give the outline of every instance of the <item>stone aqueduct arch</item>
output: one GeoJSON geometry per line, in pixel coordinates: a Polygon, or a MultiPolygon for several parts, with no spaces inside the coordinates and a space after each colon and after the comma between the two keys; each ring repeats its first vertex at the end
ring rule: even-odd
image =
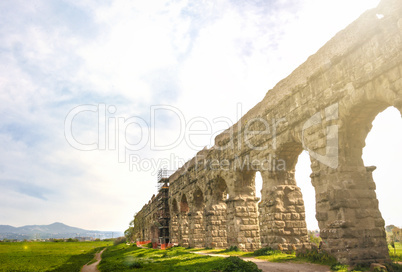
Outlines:
{"type": "Polygon", "coordinates": [[[389,260],[384,227],[384,221],[379,210],[372,173],[375,168],[365,166],[361,158],[366,136],[371,128],[371,123],[377,114],[392,105],[402,112],[402,2],[398,0],[383,0],[377,8],[368,11],[344,30],[340,32],[315,54],[266,94],[265,98],[252,109],[235,125],[216,137],[214,147],[203,150],[170,177],[169,200],[171,217],[170,232],[171,240],[185,246],[226,248],[230,246],[236,246],[243,250],[253,250],[267,246],[288,250],[308,246],[308,240],[302,196],[294,175],[296,162],[303,149],[308,150],[311,160],[311,180],[316,192],[316,215],[323,240],[322,247],[344,263],[360,263],[389,260]],[[263,178],[262,200],[259,205],[255,194],[254,177],[258,170],[263,178]],[[270,133],[263,133],[269,124],[270,133]]]}

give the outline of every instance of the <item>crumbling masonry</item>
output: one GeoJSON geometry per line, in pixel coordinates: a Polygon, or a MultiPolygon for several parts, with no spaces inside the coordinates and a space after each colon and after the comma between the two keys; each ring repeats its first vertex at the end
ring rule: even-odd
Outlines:
{"type": "MultiPolygon", "coordinates": [[[[316,193],[316,216],[323,241],[322,248],[335,256],[340,262],[353,264],[389,260],[384,227],[384,221],[379,210],[372,173],[376,167],[366,167],[361,158],[366,136],[376,115],[388,107],[393,106],[402,112],[402,0],[383,0],[376,9],[368,11],[344,30],[340,32],[314,55],[266,94],[265,98],[246,114],[235,125],[216,137],[214,147],[201,151],[191,160],[169,177],[168,207],[170,216],[169,225],[169,237],[162,242],[176,243],[182,246],[224,248],[235,246],[243,250],[250,251],[266,246],[288,250],[308,246],[304,207],[301,191],[296,182],[294,172],[298,157],[303,150],[308,150],[311,160],[311,181],[316,193]],[[259,205],[255,193],[254,181],[256,172],[260,172],[263,179],[262,199],[259,205]]],[[[152,240],[157,243],[159,237],[155,214],[158,210],[157,198],[153,198],[137,215],[137,219],[143,223],[136,235],[140,241],[152,240]]]]}

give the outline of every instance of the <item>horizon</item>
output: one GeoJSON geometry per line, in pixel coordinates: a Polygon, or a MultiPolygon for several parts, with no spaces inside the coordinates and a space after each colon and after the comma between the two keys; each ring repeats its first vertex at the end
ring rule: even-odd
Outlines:
{"type": "Polygon", "coordinates": [[[60,224],[68,227],[77,228],[89,231],[93,231],[108,232],[120,232],[124,233],[124,230],[101,230],[91,229],[87,229],[77,226],[73,226],[66,224],[62,222],[52,222],[54,223],[44,224],[30,224],[19,226],[10,225],[6,224],[0,224],[0,226],[10,226],[16,228],[20,228],[30,226],[48,226],[56,224],[60,224]]]}
{"type": "MultiPolygon", "coordinates": [[[[0,124],[1,151],[0,164],[0,224],[15,226],[38,225],[51,221],[90,230],[125,230],[134,216],[156,192],[156,171],[162,166],[176,169],[205,147],[211,147],[215,135],[229,127],[264,98],[265,94],[318,50],[337,33],[354,21],[366,10],[376,7],[380,0],[332,1],[309,1],[278,0],[243,3],[237,1],[223,0],[215,4],[205,5],[183,1],[161,1],[153,5],[136,1],[112,1],[102,4],[85,1],[80,3],[39,1],[35,5],[12,1],[0,3],[5,15],[0,20],[0,59],[3,64],[0,75],[3,120],[0,124]],[[209,135],[189,135],[192,129],[204,130],[196,120],[206,120],[212,126],[209,135]],[[142,147],[132,152],[126,150],[127,146],[142,147]],[[184,136],[178,144],[174,143],[183,132],[184,136]],[[167,144],[172,148],[160,150],[167,144]]],[[[402,184],[395,170],[402,159],[398,154],[402,149],[402,121],[399,113],[392,107],[376,116],[372,130],[367,137],[363,157],[366,165],[378,165],[374,174],[381,213],[386,223],[402,227],[402,207],[395,207],[394,203],[402,184]]],[[[297,182],[302,191],[305,204],[308,230],[318,229],[315,213],[315,194],[309,178],[311,170],[308,156],[303,151],[296,168],[297,182]]],[[[257,196],[261,184],[261,180],[256,180],[257,196]]]]}

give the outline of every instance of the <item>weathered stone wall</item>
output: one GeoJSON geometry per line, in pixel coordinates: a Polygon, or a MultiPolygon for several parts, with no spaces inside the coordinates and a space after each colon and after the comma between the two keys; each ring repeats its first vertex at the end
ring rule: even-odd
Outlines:
{"type": "Polygon", "coordinates": [[[157,243],[159,237],[158,230],[158,220],[159,216],[158,205],[158,198],[153,195],[150,201],[145,205],[143,207],[135,216],[135,221],[138,226],[134,226],[135,228],[135,237],[137,241],[150,241],[153,243],[157,243]]]}
{"type": "Polygon", "coordinates": [[[200,151],[196,156],[170,177],[169,201],[171,209],[171,239],[184,246],[228,247],[236,246],[243,250],[253,250],[266,246],[288,250],[308,246],[307,233],[302,195],[294,175],[297,158],[304,149],[310,153],[312,171],[311,180],[316,192],[316,215],[323,240],[323,248],[345,263],[359,263],[389,260],[385,236],[384,221],[378,208],[372,172],[376,167],[366,167],[361,158],[366,136],[376,115],[391,105],[402,111],[402,2],[398,0],[383,0],[376,9],[368,11],[344,30],[340,32],[314,55],[266,94],[265,98],[244,116],[232,127],[216,137],[214,147],[200,151]],[[257,206],[254,181],[256,172],[260,172],[263,179],[262,200],[257,206]]]}

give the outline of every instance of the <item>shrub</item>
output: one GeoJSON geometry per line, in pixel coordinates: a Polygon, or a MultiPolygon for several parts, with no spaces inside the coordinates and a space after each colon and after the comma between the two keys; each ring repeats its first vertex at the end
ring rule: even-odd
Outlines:
{"type": "Polygon", "coordinates": [[[153,248],[153,247],[152,243],[148,243],[148,244],[143,245],[144,247],[149,248],[153,248]]]}
{"type": "Polygon", "coordinates": [[[324,251],[320,250],[316,248],[311,248],[313,249],[308,249],[301,251],[296,252],[296,257],[305,258],[312,262],[316,263],[333,265],[337,263],[337,260],[331,255],[324,251]]]}
{"type": "Polygon", "coordinates": [[[385,266],[386,266],[388,271],[391,272],[402,272],[402,266],[401,264],[393,263],[386,263],[385,266]]]}
{"type": "Polygon", "coordinates": [[[241,259],[238,257],[231,256],[223,260],[220,266],[219,265],[218,271],[223,272],[260,272],[263,270],[258,269],[257,265],[254,263],[250,261],[245,261],[241,259]]]}
{"type": "Polygon", "coordinates": [[[341,270],[342,271],[347,271],[348,269],[348,265],[340,264],[341,263],[337,263],[333,264],[330,268],[331,268],[331,271],[337,271],[341,270]]]}
{"type": "Polygon", "coordinates": [[[135,261],[129,265],[129,268],[142,268],[143,266],[141,262],[135,261]]]}
{"type": "Polygon", "coordinates": [[[228,251],[240,251],[238,247],[236,246],[231,246],[231,247],[226,250],[228,251]]]}
{"type": "Polygon", "coordinates": [[[126,237],[123,236],[121,237],[116,238],[113,242],[114,245],[118,245],[126,242],[126,237]]]}
{"type": "Polygon", "coordinates": [[[316,233],[312,231],[308,231],[310,232],[308,234],[310,243],[311,243],[316,246],[319,247],[322,240],[320,236],[316,233]]]}
{"type": "Polygon", "coordinates": [[[262,248],[258,250],[257,249],[254,253],[255,256],[266,256],[273,255],[281,253],[281,251],[277,250],[273,250],[272,248],[268,247],[264,248],[262,248]]]}

